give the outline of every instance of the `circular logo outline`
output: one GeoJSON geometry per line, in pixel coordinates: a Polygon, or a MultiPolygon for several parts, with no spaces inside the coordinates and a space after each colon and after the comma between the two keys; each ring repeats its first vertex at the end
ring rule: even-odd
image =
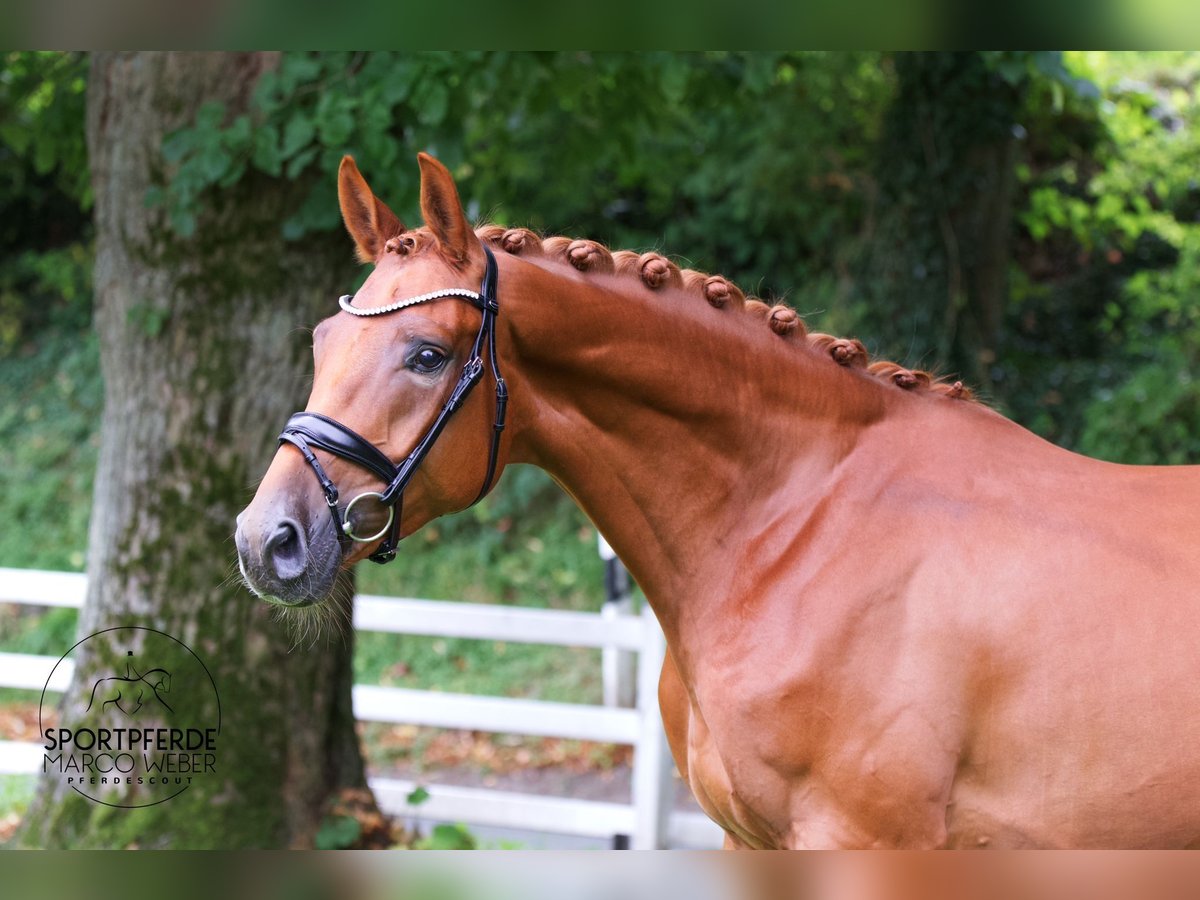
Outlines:
{"type": "MultiPolygon", "coordinates": [[[[199,664],[208,678],[212,689],[217,708],[216,733],[220,736],[222,713],[219,692],[209,669],[200,657],[184,642],[165,632],[148,626],[134,625],[119,625],[103,629],[87,635],[77,641],[59,658],[49,673],[41,693],[38,715],[39,735],[44,735],[43,714],[46,694],[49,690],[49,685],[59,665],[81,644],[95,637],[113,631],[136,630],[158,634],[174,642],[185,649],[199,664]]],[[[188,783],[175,793],[151,803],[133,805],[112,803],[88,795],[74,785],[67,785],[81,796],[91,801],[114,808],[127,809],[140,809],[158,805],[178,796],[192,786],[188,783]]]]}

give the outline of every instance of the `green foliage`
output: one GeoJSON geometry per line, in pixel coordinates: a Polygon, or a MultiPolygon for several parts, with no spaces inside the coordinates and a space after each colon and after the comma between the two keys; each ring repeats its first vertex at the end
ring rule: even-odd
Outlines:
{"type": "Polygon", "coordinates": [[[90,244],[77,239],[59,247],[17,249],[0,262],[0,357],[12,353],[24,339],[44,328],[82,329],[89,324],[91,309],[91,272],[92,254],[90,244]]]}
{"type": "Polygon", "coordinates": [[[467,99],[462,86],[484,54],[285,53],[277,69],[265,74],[256,86],[252,114],[229,118],[220,104],[209,104],[200,111],[194,124],[169,136],[163,146],[164,159],[175,168],[164,195],[156,192],[146,199],[151,203],[165,202],[176,230],[185,235],[195,228],[194,209],[199,196],[209,188],[230,188],[250,167],[269,176],[295,180],[319,172],[295,214],[280,224],[284,238],[296,239],[309,232],[333,230],[340,222],[333,175],[343,153],[353,153],[385,196],[396,198],[409,212],[415,203],[416,180],[411,148],[436,147],[447,164],[461,164],[461,130],[449,118],[467,99]]]}
{"type": "Polygon", "coordinates": [[[1192,373],[1196,370],[1196,360],[1187,358],[1170,347],[1154,362],[1140,366],[1117,390],[1103,390],[1085,413],[1086,425],[1080,440],[1080,448],[1091,455],[1134,464],[1192,464],[1200,460],[1200,384],[1192,373]]]}
{"type": "Polygon", "coordinates": [[[191,210],[202,191],[235,183],[248,166],[272,176],[306,180],[306,198],[281,228],[286,239],[339,226],[334,173],[343,153],[353,153],[374,187],[408,223],[417,221],[415,151],[429,149],[455,171],[469,213],[497,221],[595,237],[620,246],[670,247],[702,265],[785,289],[827,271],[861,213],[862,196],[855,182],[889,86],[876,54],[691,53],[465,53],[285,54],[277,71],[264,76],[256,89],[253,114],[228,121],[219,107],[204,109],[194,125],[167,138],[163,156],[176,167],[165,193],[148,199],[166,202],[177,230],[192,228],[191,210]]]}
{"type": "Polygon", "coordinates": [[[1066,55],[1068,67],[1097,86],[1101,100],[1087,116],[1075,115],[1057,123],[1053,140],[1039,140],[1019,173],[1030,201],[1018,217],[1030,243],[1018,248],[1022,269],[1009,306],[1004,352],[1005,398],[1012,412],[1050,438],[1100,457],[1128,462],[1193,462],[1200,458],[1195,441],[1191,375],[1196,366],[1200,327],[1195,308],[1200,267],[1200,195],[1193,175],[1200,160],[1200,99],[1197,95],[1200,56],[1176,53],[1122,54],[1091,52],[1066,55]]]}
{"type": "Polygon", "coordinates": [[[87,63],[83,53],[37,52],[5,52],[0,70],[0,140],[7,169],[19,178],[17,190],[27,187],[31,176],[49,177],[59,191],[86,209],[91,206],[91,189],[83,124],[87,63]],[[10,166],[14,158],[24,164],[21,168],[10,166]]]}
{"type": "Polygon", "coordinates": [[[0,606],[0,624],[3,628],[0,632],[0,652],[29,654],[59,657],[74,643],[78,611],[70,608],[53,608],[49,609],[11,605],[0,606]]]}
{"type": "Polygon", "coordinates": [[[0,565],[77,571],[83,567],[94,472],[99,442],[98,426],[102,401],[97,342],[92,332],[68,331],[43,332],[36,344],[28,344],[19,352],[0,362],[0,445],[5,448],[6,485],[0,493],[0,517],[7,527],[0,529],[0,565]]]}
{"type": "MultiPolygon", "coordinates": [[[[478,842],[475,836],[464,824],[440,824],[434,826],[428,836],[422,836],[419,829],[414,829],[405,833],[398,848],[418,850],[471,850],[478,849],[478,842]]],[[[424,787],[419,785],[407,795],[406,802],[414,813],[430,799],[430,794],[424,787]]]]}
{"type": "Polygon", "coordinates": [[[415,843],[415,849],[428,850],[472,850],[477,849],[477,842],[473,834],[464,826],[460,824],[439,824],[434,827],[428,837],[415,843]]]}
{"type": "Polygon", "coordinates": [[[81,327],[91,319],[91,224],[87,215],[91,197],[84,133],[84,92],[87,62],[82,54],[38,52],[3,53],[0,71],[0,167],[6,175],[0,182],[0,207],[6,213],[0,221],[0,358],[12,352],[22,339],[42,328],[81,327]]]}
{"type": "Polygon", "coordinates": [[[331,850],[352,848],[362,835],[362,827],[360,822],[352,816],[327,816],[321,822],[314,840],[315,848],[319,850],[331,850]]]}
{"type": "Polygon", "coordinates": [[[1200,325],[1200,224],[1187,224],[1178,264],[1174,267],[1138,272],[1124,284],[1123,303],[1110,304],[1101,323],[1112,344],[1119,346],[1130,370],[1123,383],[1101,385],[1083,414],[1085,425],[1079,444],[1084,453],[1129,463],[1188,464],[1200,461],[1200,325]]]}
{"type": "Polygon", "coordinates": [[[882,117],[882,130],[873,152],[871,171],[878,195],[878,209],[862,242],[849,295],[854,323],[872,339],[879,353],[918,365],[938,366],[987,388],[992,380],[988,366],[1001,336],[1011,235],[1010,220],[1016,196],[1015,170],[1028,129],[1027,111],[1046,108],[1042,94],[1054,94],[1059,109],[1066,103],[1074,109],[1086,83],[1068,76],[1057,53],[1000,52],[896,54],[890,61],[896,76],[895,92],[882,117]]]}
{"type": "Polygon", "coordinates": [[[12,815],[22,816],[28,807],[36,786],[37,775],[6,775],[0,775],[0,820],[12,815]]]}

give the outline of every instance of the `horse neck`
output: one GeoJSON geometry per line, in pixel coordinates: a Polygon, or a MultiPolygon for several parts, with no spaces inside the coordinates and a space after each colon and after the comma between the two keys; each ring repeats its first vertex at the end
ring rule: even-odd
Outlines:
{"type": "Polygon", "coordinates": [[[694,592],[716,561],[715,549],[734,546],[748,522],[759,521],[786,488],[789,510],[817,501],[838,462],[850,452],[863,429],[884,414],[888,390],[844,370],[793,340],[782,338],[740,308],[718,309],[678,289],[651,291],[634,279],[615,275],[582,275],[562,265],[508,258],[500,278],[505,333],[500,340],[503,354],[512,353],[509,377],[513,399],[511,461],[532,463],[549,472],[584,509],[637,579],[667,629],[678,611],[673,601],[694,592]]]}

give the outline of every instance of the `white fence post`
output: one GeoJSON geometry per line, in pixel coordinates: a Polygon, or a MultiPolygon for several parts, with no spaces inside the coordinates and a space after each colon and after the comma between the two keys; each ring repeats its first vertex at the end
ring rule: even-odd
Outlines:
{"type": "MultiPolygon", "coordinates": [[[[605,646],[601,653],[603,701],[604,706],[631,708],[635,705],[636,681],[636,663],[633,652],[614,646],[605,646]]],[[[610,621],[633,615],[632,598],[629,588],[629,576],[613,550],[601,534],[597,533],[599,555],[606,565],[605,579],[606,595],[600,613],[603,618],[610,621]]]]}
{"type": "Polygon", "coordinates": [[[672,803],[673,788],[670,775],[673,763],[667,744],[658,701],[658,684],[665,653],[665,641],[660,627],[649,604],[643,604],[642,614],[645,625],[645,642],[638,656],[637,683],[637,709],[641,720],[640,739],[635,748],[632,777],[632,793],[636,825],[632,843],[632,849],[663,849],[667,842],[667,825],[672,803]]]}

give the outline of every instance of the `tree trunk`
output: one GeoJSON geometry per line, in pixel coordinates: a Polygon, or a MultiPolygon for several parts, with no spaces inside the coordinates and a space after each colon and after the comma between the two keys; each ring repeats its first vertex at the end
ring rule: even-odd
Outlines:
{"type": "MultiPolygon", "coordinates": [[[[352,631],[293,652],[290,629],[240,585],[232,537],[235,519],[274,450],[276,434],[289,413],[302,407],[311,361],[307,331],[351,275],[342,243],[320,238],[285,244],[279,224],[304,196],[303,185],[249,175],[233,188],[203,196],[194,235],[184,240],[170,230],[162,209],[146,207],[146,189],[162,184],[165,165],[159,152],[165,134],[191,123],[201,104],[220,100],[231,116],[245,111],[258,76],[276,63],[271,53],[104,53],[93,57],[88,94],[88,135],[97,227],[95,324],[100,337],[106,401],[89,539],[89,587],[79,637],[117,626],[152,628],[188,646],[208,669],[214,689],[197,690],[204,678],[183,677],[192,657],[143,660],[177,672],[163,709],[130,714],[127,697],[108,710],[101,724],[185,728],[220,723],[212,772],[197,774],[184,792],[152,806],[150,790],[90,788],[104,803],[82,796],[59,776],[43,775],[20,841],[31,846],[216,848],[299,846],[309,844],[332,791],[365,782],[350,700],[352,631]],[[104,804],[114,799],[129,800],[123,809],[104,804]]],[[[121,628],[88,641],[77,650],[75,676],[60,708],[60,729],[94,724],[79,701],[105,676],[122,673],[151,632],[121,628]]],[[[159,658],[171,653],[157,637],[159,658]]]]}

